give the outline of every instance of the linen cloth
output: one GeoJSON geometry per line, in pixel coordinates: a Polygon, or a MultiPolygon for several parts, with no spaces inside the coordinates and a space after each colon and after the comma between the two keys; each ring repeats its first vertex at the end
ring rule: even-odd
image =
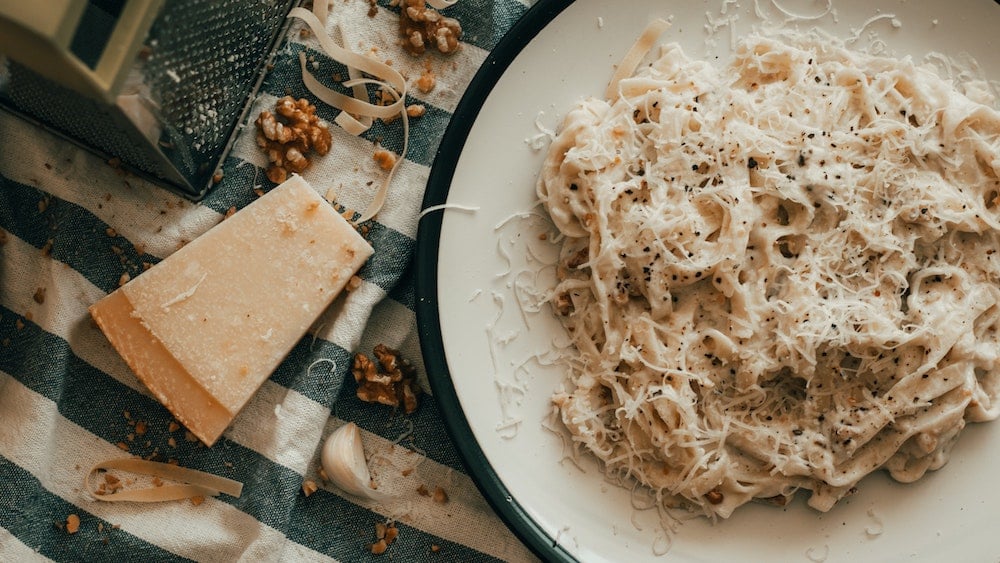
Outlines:
{"type": "Polygon", "coordinates": [[[532,2],[521,0],[464,0],[443,13],[460,21],[464,31],[461,49],[453,55],[409,56],[398,43],[398,8],[381,1],[372,15],[368,0],[334,0],[327,26],[332,36],[356,52],[390,62],[408,78],[410,101],[427,107],[426,115],[411,120],[410,148],[393,181],[386,206],[367,227],[375,253],[359,274],[364,283],[333,306],[298,344],[215,445],[209,449],[173,427],[171,415],[136,378],[89,318],[87,307],[151,265],[220,222],[229,208],[240,209],[274,186],[265,176],[266,156],[255,146],[253,119],[286,93],[311,100],[331,126],[334,146],[328,155],[316,158],[303,175],[322,195],[332,188],[339,206],[363,211],[385,173],[372,158],[375,145],[402,152],[402,121],[376,125],[362,137],[352,137],[332,124],[337,111],[315,100],[302,84],[297,54],[306,49],[314,74],[333,86],[332,76],[345,70],[322,53],[316,40],[293,23],[224,168],[224,179],[197,205],[113,167],[97,157],[5,112],[0,112],[0,560],[189,560],[492,561],[526,561],[535,559],[494,514],[465,472],[432,396],[425,394],[414,414],[357,400],[349,368],[354,352],[369,353],[377,343],[396,348],[417,367],[423,390],[428,390],[416,333],[412,258],[422,195],[439,141],[464,90],[490,50],[532,2]],[[84,476],[95,463],[114,457],[156,457],[244,482],[243,496],[147,504],[98,502],[83,489],[84,476]],[[319,454],[326,436],[349,420],[359,424],[375,480],[394,500],[382,503],[354,498],[319,478],[319,454]],[[400,533],[384,555],[371,554],[376,524],[392,521],[400,533]],[[437,77],[437,86],[427,94],[411,86],[429,68],[437,77]],[[70,535],[64,525],[71,513],[80,517],[79,531],[70,535]],[[304,480],[313,480],[320,489],[307,497],[302,490],[304,480]],[[431,493],[440,486],[448,502],[436,502],[431,493]]]}

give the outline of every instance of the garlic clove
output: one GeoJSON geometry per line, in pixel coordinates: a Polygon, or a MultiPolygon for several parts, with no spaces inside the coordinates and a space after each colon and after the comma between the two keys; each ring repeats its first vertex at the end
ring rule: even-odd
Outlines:
{"type": "Polygon", "coordinates": [[[355,423],[349,422],[336,430],[327,438],[321,453],[321,463],[325,472],[330,480],[343,491],[355,496],[376,500],[384,500],[388,496],[371,487],[371,476],[365,457],[359,428],[355,423]]]}

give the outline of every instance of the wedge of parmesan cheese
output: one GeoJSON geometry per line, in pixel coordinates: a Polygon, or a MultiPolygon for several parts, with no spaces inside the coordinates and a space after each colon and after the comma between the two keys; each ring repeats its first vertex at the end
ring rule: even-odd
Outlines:
{"type": "Polygon", "coordinates": [[[138,377],[183,425],[208,446],[215,442],[260,386],[371,255],[374,249],[303,179],[296,175],[89,308],[93,319],[138,377]]]}

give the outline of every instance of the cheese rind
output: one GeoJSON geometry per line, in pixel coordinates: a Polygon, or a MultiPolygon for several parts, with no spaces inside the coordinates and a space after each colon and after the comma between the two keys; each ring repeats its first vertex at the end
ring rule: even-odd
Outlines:
{"type": "Polygon", "coordinates": [[[92,316],[136,374],[170,411],[207,445],[212,444],[260,386],[373,252],[371,246],[301,178],[296,175],[91,307],[92,316]],[[221,429],[216,406],[229,416],[221,429]],[[165,352],[174,363],[162,359],[165,352]]]}
{"type": "Polygon", "coordinates": [[[177,420],[204,441],[222,433],[232,420],[235,414],[226,409],[194,379],[158,339],[144,326],[124,292],[116,291],[110,294],[92,309],[93,318],[112,344],[129,366],[140,378],[159,401],[165,405],[184,404],[184,409],[170,409],[177,420]],[[155,366],[155,373],[151,373],[151,366],[155,366]]]}

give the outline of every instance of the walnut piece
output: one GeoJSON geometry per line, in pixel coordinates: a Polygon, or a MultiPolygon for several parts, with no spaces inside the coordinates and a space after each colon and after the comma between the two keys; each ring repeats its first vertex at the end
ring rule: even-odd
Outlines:
{"type": "Polygon", "coordinates": [[[313,493],[317,492],[318,488],[317,484],[311,480],[304,480],[302,484],[302,489],[304,496],[308,497],[313,493]]]}
{"type": "Polygon", "coordinates": [[[268,179],[279,184],[285,181],[290,173],[300,173],[310,165],[309,155],[311,151],[321,156],[329,152],[332,142],[332,138],[328,125],[316,115],[316,107],[304,99],[296,99],[290,96],[286,96],[276,101],[274,113],[264,109],[255,121],[257,128],[256,144],[266,153],[270,164],[266,172],[268,179]]]}
{"type": "Polygon", "coordinates": [[[384,554],[388,547],[388,543],[383,539],[381,539],[371,545],[370,550],[372,554],[377,555],[384,554]]]}
{"type": "Polygon", "coordinates": [[[379,555],[383,554],[398,536],[399,531],[394,522],[384,523],[379,522],[375,524],[376,538],[376,542],[370,545],[371,554],[379,555]]]}
{"type": "Polygon", "coordinates": [[[428,93],[435,89],[436,83],[436,75],[428,69],[414,82],[416,86],[422,93],[428,93]]]}
{"type": "Polygon", "coordinates": [[[397,407],[401,404],[408,415],[417,409],[420,389],[416,382],[416,369],[406,360],[401,357],[399,352],[379,343],[373,350],[377,363],[364,354],[356,353],[352,367],[352,373],[358,385],[356,396],[363,401],[383,404],[388,406],[397,407]]]}
{"type": "Polygon", "coordinates": [[[455,52],[458,48],[462,32],[461,25],[456,19],[442,16],[439,12],[426,6],[425,0],[401,0],[400,5],[400,22],[399,26],[400,34],[403,38],[403,47],[413,55],[422,55],[428,47],[435,48],[442,54],[450,54],[455,52]]]}
{"type": "Polygon", "coordinates": [[[440,486],[436,486],[432,497],[434,502],[441,504],[447,503],[449,499],[447,494],[445,490],[440,486]]]}
{"type": "Polygon", "coordinates": [[[382,170],[390,170],[395,166],[397,159],[395,154],[387,150],[378,147],[373,154],[373,159],[382,170]]]}

